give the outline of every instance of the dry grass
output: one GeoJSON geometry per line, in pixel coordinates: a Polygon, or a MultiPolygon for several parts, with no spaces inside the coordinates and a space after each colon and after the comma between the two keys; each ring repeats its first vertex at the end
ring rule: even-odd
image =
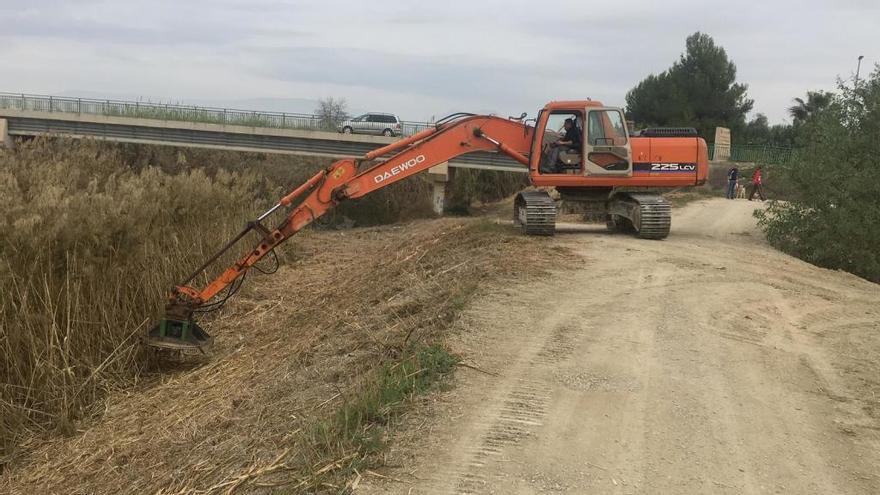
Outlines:
{"type": "Polygon", "coordinates": [[[266,198],[277,194],[268,182],[255,174],[216,171],[211,175],[184,167],[173,175],[151,166],[128,166],[118,149],[95,143],[60,143],[39,140],[0,155],[0,468],[12,456],[16,444],[28,435],[72,434],[77,419],[94,413],[92,406],[112,389],[136,382],[149,361],[136,342],[150,319],[159,313],[166,289],[239,226],[240,219],[259,209],[266,198]]]}
{"type": "MultiPolygon", "coordinates": [[[[15,456],[16,445],[28,438],[72,433],[77,420],[101,413],[101,401],[109,391],[138,383],[151,361],[138,344],[138,337],[160,311],[167,289],[195,267],[248,219],[332,160],[249,153],[124,144],[40,139],[22,144],[13,152],[0,150],[0,470],[15,456]]],[[[364,200],[341,208],[327,219],[328,224],[381,224],[431,214],[427,183],[415,179],[398,184],[364,200]]]]}
{"type": "Polygon", "coordinates": [[[218,338],[213,357],[166,365],[165,374],[146,375],[141,385],[111,394],[101,417],[77,426],[73,436],[27,445],[30,454],[12,467],[0,484],[9,493],[212,493],[255,492],[281,486],[292,491],[338,491],[352,470],[377,463],[379,459],[349,437],[316,435],[314,427],[360,397],[360,391],[383,364],[400,360],[406,348],[441,342],[472,295],[484,284],[537,272],[550,255],[542,245],[549,240],[523,237],[512,228],[477,219],[457,220],[443,219],[398,226],[339,232],[307,231],[293,241],[287,258],[294,258],[275,275],[254,278],[252,289],[224,310],[208,329],[218,338]]]}

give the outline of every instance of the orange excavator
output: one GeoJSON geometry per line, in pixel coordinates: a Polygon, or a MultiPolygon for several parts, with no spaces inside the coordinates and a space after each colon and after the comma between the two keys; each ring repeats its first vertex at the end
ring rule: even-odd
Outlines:
{"type": "Polygon", "coordinates": [[[497,151],[528,167],[530,182],[537,189],[520,192],[515,198],[513,220],[528,235],[554,235],[557,205],[546,188],[555,188],[563,201],[581,203],[604,215],[609,230],[631,232],[640,238],[661,239],[668,235],[671,223],[669,203],[658,193],[663,189],[704,184],[708,171],[707,143],[690,128],[652,128],[629,134],[622,111],[591,100],[581,101],[558,101],[547,104],[534,120],[470,114],[453,114],[425,130],[359,157],[341,159],[313,176],[264,212],[170,293],[163,319],[146,334],[145,343],[154,347],[179,350],[204,349],[214,341],[194,320],[194,315],[220,307],[242,284],[245,274],[280,244],[342,202],[356,199],[466,153],[481,151],[497,151]],[[258,243],[202,289],[188,285],[252,231],[261,236],[258,243]],[[284,220],[275,228],[267,228],[262,221],[284,207],[289,210],[284,220]]]}

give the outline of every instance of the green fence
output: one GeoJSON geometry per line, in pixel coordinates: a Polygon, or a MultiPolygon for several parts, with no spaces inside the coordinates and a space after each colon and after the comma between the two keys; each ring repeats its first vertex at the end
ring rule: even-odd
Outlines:
{"type": "Polygon", "coordinates": [[[796,160],[797,150],[792,148],[778,147],[766,145],[737,145],[721,146],[717,147],[713,144],[709,144],[708,151],[710,160],[727,160],[737,162],[751,162],[761,164],[788,164],[796,160]]]}

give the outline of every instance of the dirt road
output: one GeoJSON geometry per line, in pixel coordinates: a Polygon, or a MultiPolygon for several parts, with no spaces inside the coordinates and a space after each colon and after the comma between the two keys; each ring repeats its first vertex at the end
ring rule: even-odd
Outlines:
{"type": "Polygon", "coordinates": [[[673,234],[666,241],[643,241],[576,226],[562,226],[555,241],[584,256],[546,281],[502,288],[480,299],[467,310],[464,329],[451,344],[470,364],[494,374],[461,369],[455,390],[445,393],[431,409],[414,418],[389,455],[385,478],[365,476],[358,493],[568,493],[659,494],[717,493],[880,494],[880,291],[877,286],[848,274],[820,269],[772,250],[761,239],[751,215],[754,202],[717,200],[697,202],[675,212],[673,234]]]}

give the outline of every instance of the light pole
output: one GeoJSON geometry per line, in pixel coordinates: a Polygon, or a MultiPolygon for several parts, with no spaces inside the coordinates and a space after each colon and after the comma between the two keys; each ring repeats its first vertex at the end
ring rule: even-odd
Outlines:
{"type": "Polygon", "coordinates": [[[858,84],[859,75],[861,62],[864,57],[864,55],[859,55],[858,58],[857,69],[854,82],[854,87],[857,88],[858,84]]]}

